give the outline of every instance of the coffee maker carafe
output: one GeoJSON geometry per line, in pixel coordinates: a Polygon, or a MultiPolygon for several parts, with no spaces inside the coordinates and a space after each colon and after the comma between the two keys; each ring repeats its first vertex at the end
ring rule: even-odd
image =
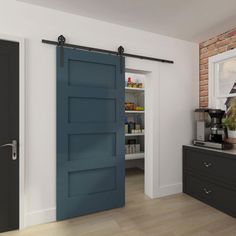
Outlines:
{"type": "Polygon", "coordinates": [[[224,140],[225,133],[224,130],[222,123],[222,119],[225,113],[225,111],[218,109],[209,109],[209,111],[208,111],[211,118],[210,128],[211,132],[209,139],[210,141],[218,143],[222,143],[224,140]]]}

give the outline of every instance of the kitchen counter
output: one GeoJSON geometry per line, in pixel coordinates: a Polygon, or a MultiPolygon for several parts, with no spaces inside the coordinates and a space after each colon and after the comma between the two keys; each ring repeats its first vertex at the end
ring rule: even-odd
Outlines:
{"type": "Polygon", "coordinates": [[[226,150],[222,150],[210,148],[203,147],[192,145],[194,144],[188,144],[190,145],[185,145],[183,146],[191,147],[199,149],[213,151],[221,153],[230,154],[235,155],[235,159],[236,157],[236,149],[234,148],[235,149],[226,150]]]}

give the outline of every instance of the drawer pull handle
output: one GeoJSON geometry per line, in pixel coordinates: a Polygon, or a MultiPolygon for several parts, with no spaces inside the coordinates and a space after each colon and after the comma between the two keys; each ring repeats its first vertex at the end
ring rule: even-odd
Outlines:
{"type": "Polygon", "coordinates": [[[211,167],[212,165],[212,163],[210,163],[204,162],[204,166],[207,168],[211,167]]]}
{"type": "Polygon", "coordinates": [[[207,194],[208,195],[212,193],[212,191],[210,190],[205,189],[207,188],[203,188],[203,189],[206,195],[207,194]]]}

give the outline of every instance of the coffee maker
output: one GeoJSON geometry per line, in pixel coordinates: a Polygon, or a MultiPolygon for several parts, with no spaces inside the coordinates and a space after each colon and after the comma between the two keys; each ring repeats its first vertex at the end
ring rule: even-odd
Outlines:
{"type": "Polygon", "coordinates": [[[211,129],[211,133],[209,139],[211,141],[217,143],[221,143],[225,140],[224,139],[225,134],[222,122],[222,119],[225,113],[225,111],[218,109],[209,109],[208,113],[211,118],[210,129],[211,129]]]}
{"type": "Polygon", "coordinates": [[[232,144],[230,144],[224,141],[225,139],[225,130],[222,123],[222,119],[225,113],[226,112],[220,109],[206,109],[202,108],[204,109],[195,109],[196,127],[197,127],[196,134],[197,132],[196,139],[192,141],[194,145],[199,146],[211,148],[224,150],[232,148],[232,144]]]}

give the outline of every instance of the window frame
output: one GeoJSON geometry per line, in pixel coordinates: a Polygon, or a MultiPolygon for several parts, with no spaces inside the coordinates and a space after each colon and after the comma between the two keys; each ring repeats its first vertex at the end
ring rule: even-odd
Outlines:
{"type": "Polygon", "coordinates": [[[209,75],[208,80],[208,107],[211,108],[219,108],[219,100],[222,99],[236,96],[236,93],[228,95],[229,96],[220,96],[217,94],[217,90],[219,82],[219,66],[216,66],[218,63],[223,62],[230,59],[235,57],[236,59],[236,47],[235,49],[213,56],[208,59],[208,71],[209,75]]]}

